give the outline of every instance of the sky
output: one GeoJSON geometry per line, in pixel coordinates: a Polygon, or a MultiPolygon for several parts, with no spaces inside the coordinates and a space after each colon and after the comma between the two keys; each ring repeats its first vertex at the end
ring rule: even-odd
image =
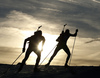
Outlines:
{"type": "MultiPolygon", "coordinates": [[[[66,28],[70,29],[70,33],[74,33],[77,28],[79,30],[78,35],[76,39],[76,42],[74,51],[78,53],[74,54],[74,55],[79,56],[81,57],[74,57],[84,60],[82,59],[88,58],[87,62],[90,61],[88,62],[92,61],[92,63],[96,62],[97,65],[99,65],[100,55],[100,48],[99,50],[100,44],[100,8],[100,0],[0,0],[0,46],[13,47],[22,47],[23,43],[23,40],[29,36],[30,36],[37,30],[38,26],[42,25],[41,31],[42,30],[44,35],[47,39],[48,35],[50,40],[51,37],[51,39],[56,40],[57,36],[59,35],[63,28],[63,25],[67,23],[67,24],[66,28]],[[53,37],[54,36],[56,37],[53,37]]],[[[68,43],[70,49],[71,47],[72,49],[74,38],[71,38],[68,43]]],[[[86,63],[86,60],[85,61],[86,63]]]]}

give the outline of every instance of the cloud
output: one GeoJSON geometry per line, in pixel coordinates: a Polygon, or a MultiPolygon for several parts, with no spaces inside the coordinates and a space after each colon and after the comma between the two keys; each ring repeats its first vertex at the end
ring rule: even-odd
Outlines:
{"type": "Polygon", "coordinates": [[[61,11],[56,9],[48,8],[41,8],[41,9],[49,11],[61,12],[63,11],[61,11]]]}
{"type": "Polygon", "coordinates": [[[96,41],[100,41],[100,39],[95,39],[91,40],[84,43],[91,43],[96,41]]]}
{"type": "Polygon", "coordinates": [[[10,28],[14,28],[22,30],[26,30],[30,31],[28,30],[33,31],[37,31],[35,30],[39,27],[38,26],[42,25],[43,27],[44,28],[40,28],[46,33],[54,34],[52,33],[56,34],[60,32],[59,31],[58,29],[57,32],[51,30],[56,30],[58,25],[59,27],[60,25],[59,24],[57,25],[58,24],[52,23],[50,21],[37,18],[33,16],[26,13],[24,13],[20,11],[12,10],[14,11],[11,11],[5,18],[4,17],[0,23],[0,27],[2,28],[5,27],[10,28]]]}
{"type": "MultiPolygon", "coordinates": [[[[29,30],[33,30],[35,27],[35,26],[40,25],[40,24],[37,19],[32,16],[25,13],[23,13],[19,11],[14,10],[10,12],[6,17],[6,19],[5,17],[1,23],[0,21],[0,27],[11,27],[21,29],[29,30]]],[[[42,23],[41,22],[41,24],[42,24],[42,23]]]]}
{"type": "Polygon", "coordinates": [[[100,1],[98,0],[91,0],[98,3],[100,3],[100,1]]]}
{"type": "Polygon", "coordinates": [[[13,27],[21,29],[37,29],[37,26],[42,25],[43,25],[43,30],[47,29],[48,27],[48,31],[45,32],[50,33],[52,32],[50,31],[54,31],[53,34],[59,34],[62,29],[64,24],[66,23],[68,24],[67,28],[73,29],[70,31],[75,31],[76,27],[77,28],[80,30],[79,35],[81,37],[86,37],[95,38],[100,37],[100,26],[99,28],[100,22],[99,23],[100,17],[99,15],[100,11],[98,7],[100,7],[100,5],[99,5],[95,3],[91,0],[83,1],[85,0],[51,0],[53,1],[41,0],[24,0],[24,2],[19,0],[15,1],[9,0],[5,1],[1,1],[0,6],[0,22],[1,20],[0,24],[3,26],[13,27]],[[14,22],[16,24],[13,24],[14,22]],[[11,23],[12,21],[13,23],[11,23]]]}
{"type": "Polygon", "coordinates": [[[58,1],[65,2],[78,2],[75,0],[60,0],[58,1]]]}
{"type": "Polygon", "coordinates": [[[24,39],[24,36],[21,32],[21,30],[14,28],[13,28],[9,27],[11,28],[5,27],[1,28],[0,29],[0,39],[1,43],[0,41],[0,46],[4,46],[13,47],[17,47],[15,46],[20,47],[22,46],[22,41],[23,43],[22,39],[24,39]]]}

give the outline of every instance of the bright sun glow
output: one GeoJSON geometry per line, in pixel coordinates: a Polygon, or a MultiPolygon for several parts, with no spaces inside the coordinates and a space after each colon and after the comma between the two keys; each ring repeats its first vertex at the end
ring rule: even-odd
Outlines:
{"type": "MultiPolygon", "coordinates": [[[[57,42],[56,42],[56,38],[58,37],[57,35],[43,34],[44,37],[45,37],[46,40],[43,47],[43,51],[41,52],[41,61],[40,61],[40,64],[45,58],[49,54],[49,56],[48,57],[50,57],[53,53],[54,52],[54,49],[53,48],[56,46],[57,42]],[[51,50],[53,51],[51,52],[51,50]],[[53,50],[52,49],[53,49],[53,50]],[[50,54],[49,53],[50,53],[50,54]]],[[[42,42],[40,42],[40,44],[38,45],[39,50],[41,50],[42,47],[42,42]]],[[[32,51],[31,56],[36,57],[36,55],[32,51]]],[[[46,60],[43,62],[43,64],[46,62],[47,62],[46,60]]],[[[33,59],[32,59],[33,60],[33,59]]]]}
{"type": "MultiPolygon", "coordinates": [[[[49,54],[49,56],[48,57],[50,57],[54,51],[54,49],[53,48],[56,46],[57,43],[56,41],[56,39],[58,36],[57,35],[51,35],[51,34],[43,34],[44,37],[45,37],[46,40],[44,46],[43,46],[43,51],[41,52],[41,61],[40,61],[40,64],[45,58],[49,54]],[[53,49],[53,50],[52,49],[53,49]],[[52,51],[51,50],[52,50],[52,51]],[[49,53],[50,53],[50,54],[49,53]]],[[[41,42],[39,46],[39,48],[41,46],[41,42]]],[[[43,63],[45,63],[46,62],[46,60],[43,63]]]]}
{"type": "Polygon", "coordinates": [[[42,46],[42,42],[40,42],[38,46],[38,48],[41,52],[42,46]]]}

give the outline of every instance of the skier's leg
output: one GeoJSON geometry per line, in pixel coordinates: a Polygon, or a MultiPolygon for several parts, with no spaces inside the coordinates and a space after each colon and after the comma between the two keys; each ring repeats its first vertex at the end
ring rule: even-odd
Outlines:
{"type": "Polygon", "coordinates": [[[34,69],[34,71],[38,71],[38,67],[41,57],[41,52],[39,50],[36,54],[37,56],[36,63],[34,69]]]}
{"type": "Polygon", "coordinates": [[[61,49],[57,46],[54,52],[49,61],[45,66],[49,66],[49,65],[58,52],[58,51],[61,49]]]}
{"type": "Polygon", "coordinates": [[[26,52],[25,56],[18,70],[18,72],[20,72],[25,64],[25,63],[29,56],[31,52],[28,48],[28,50],[26,52]]]}
{"type": "Polygon", "coordinates": [[[65,45],[63,49],[67,54],[68,55],[66,59],[65,66],[65,67],[69,66],[67,64],[70,58],[70,54],[71,56],[69,48],[66,46],[65,45]]]}

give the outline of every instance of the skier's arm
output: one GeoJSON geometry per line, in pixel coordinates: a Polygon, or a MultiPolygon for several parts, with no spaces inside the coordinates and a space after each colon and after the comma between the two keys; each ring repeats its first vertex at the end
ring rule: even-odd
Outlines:
{"type": "Polygon", "coordinates": [[[75,34],[70,34],[70,36],[75,36],[73,37],[77,36],[78,29],[77,28],[75,34]]]}
{"type": "Polygon", "coordinates": [[[43,36],[42,46],[42,50],[40,51],[43,51],[43,46],[45,42],[45,38],[43,36]]]}
{"type": "Polygon", "coordinates": [[[25,50],[26,42],[30,39],[28,38],[24,40],[24,43],[22,51],[24,54],[25,50]]]}

